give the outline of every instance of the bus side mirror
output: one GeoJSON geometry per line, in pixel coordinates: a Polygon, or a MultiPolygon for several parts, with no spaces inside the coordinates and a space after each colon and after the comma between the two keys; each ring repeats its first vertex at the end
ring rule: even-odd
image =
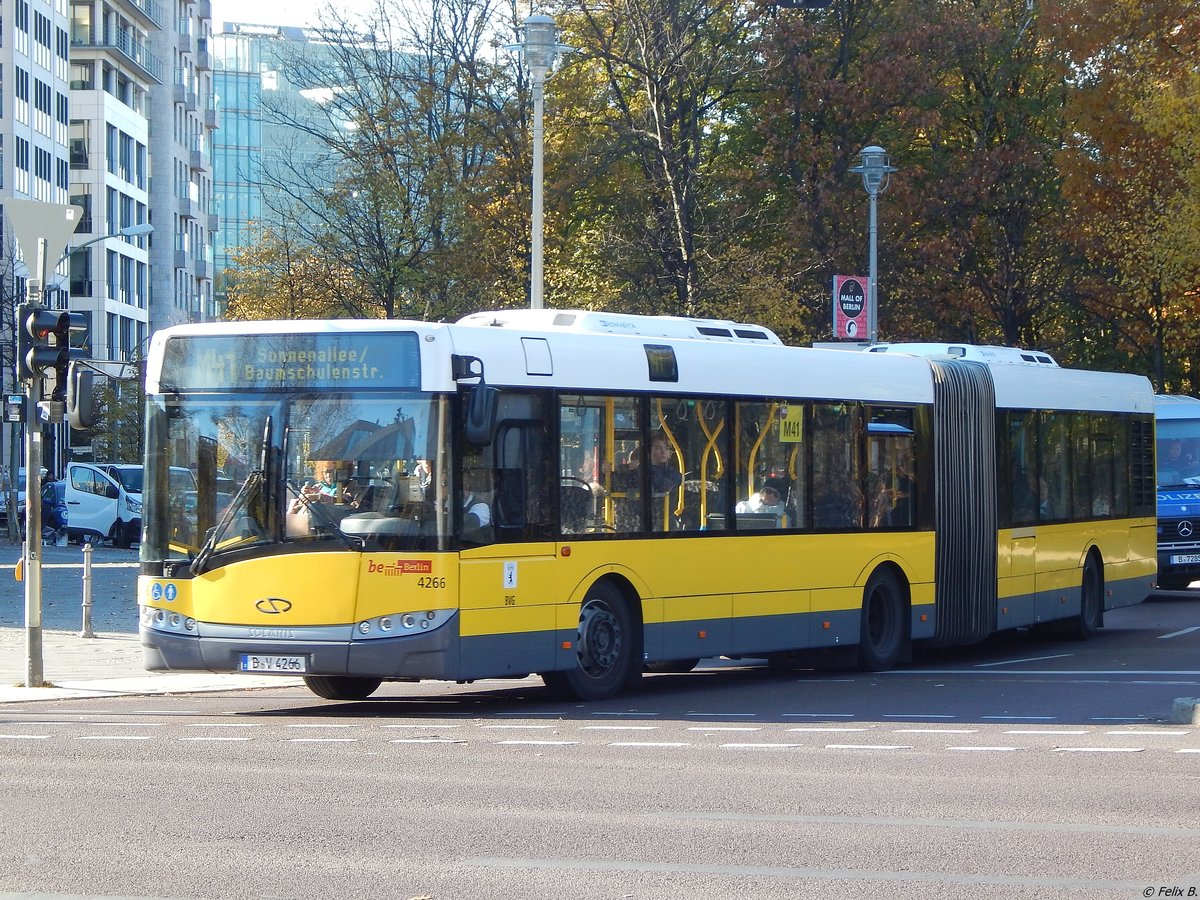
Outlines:
{"type": "Polygon", "coordinates": [[[497,416],[499,390],[487,384],[480,383],[471,387],[468,392],[465,415],[464,436],[467,443],[479,447],[486,446],[492,442],[497,416]]]}
{"type": "Polygon", "coordinates": [[[72,429],[83,430],[94,427],[96,416],[94,390],[94,372],[72,361],[67,371],[67,382],[65,398],[67,419],[72,429]]]}

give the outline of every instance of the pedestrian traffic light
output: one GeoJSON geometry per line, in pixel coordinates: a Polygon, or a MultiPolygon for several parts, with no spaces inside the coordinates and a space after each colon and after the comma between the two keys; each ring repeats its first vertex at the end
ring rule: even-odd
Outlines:
{"type": "Polygon", "coordinates": [[[71,347],[71,331],[82,332],[86,342],[88,322],[84,314],[52,309],[23,303],[18,310],[17,360],[19,378],[23,380],[41,377],[44,370],[53,368],[57,374],[53,400],[64,400],[67,383],[67,370],[71,360],[86,357],[87,350],[71,347]]]}

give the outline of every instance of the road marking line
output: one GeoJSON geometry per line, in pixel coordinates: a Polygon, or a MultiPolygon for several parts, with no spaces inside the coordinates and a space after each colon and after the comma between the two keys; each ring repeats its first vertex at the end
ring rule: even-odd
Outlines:
{"type": "Polygon", "coordinates": [[[285,741],[300,743],[304,742],[313,743],[332,743],[339,742],[343,743],[358,742],[358,738],[292,738],[285,741]]]}
{"type": "Polygon", "coordinates": [[[686,742],[610,742],[607,746],[614,747],[635,748],[639,747],[652,748],[678,748],[691,746],[691,744],[686,742]]]}
{"type": "Polygon", "coordinates": [[[909,729],[894,729],[892,733],[899,734],[970,734],[977,733],[979,729],[928,728],[930,729],[911,728],[909,729]]]}
{"type": "Polygon", "coordinates": [[[1083,735],[1090,733],[1087,729],[1011,729],[1003,732],[1004,734],[1025,735],[1070,735],[1074,736],[1083,735]]]}
{"type": "Polygon", "coordinates": [[[186,723],[185,727],[210,728],[256,728],[263,727],[258,723],[213,723],[204,722],[200,723],[186,723]]]}
{"type": "Polygon", "coordinates": [[[361,727],[360,723],[295,723],[293,724],[288,724],[284,727],[296,729],[308,728],[319,729],[337,729],[361,727]]]}
{"type": "Polygon", "coordinates": [[[463,724],[447,724],[435,721],[421,723],[393,724],[382,725],[381,728],[388,729],[420,728],[427,729],[453,729],[462,728],[463,724]]]}
{"type": "Polygon", "coordinates": [[[34,734],[28,735],[6,734],[0,734],[0,739],[25,740],[38,740],[47,739],[49,735],[34,734]]]}
{"type": "Polygon", "coordinates": [[[951,751],[980,751],[1009,752],[1018,751],[1024,748],[1009,746],[949,746],[944,749],[951,751]]]}
{"type": "Polygon", "coordinates": [[[405,744],[466,744],[467,741],[460,739],[438,738],[407,738],[405,739],[394,739],[389,741],[390,743],[405,744]]]}
{"type": "Polygon", "coordinates": [[[685,715],[691,717],[716,718],[751,718],[757,715],[753,712],[730,712],[726,713],[716,712],[690,712],[685,715]]]}
{"type": "Polygon", "coordinates": [[[238,736],[197,736],[195,737],[183,737],[178,740],[182,741],[199,742],[245,742],[251,740],[250,738],[238,736]]]}
{"type": "Polygon", "coordinates": [[[725,743],[720,745],[721,748],[736,749],[794,749],[802,746],[798,744],[788,743],[725,743]]]}
{"type": "Polygon", "coordinates": [[[1185,748],[1174,751],[1180,753],[1200,753],[1200,748],[1185,748]]]}
{"type": "Polygon", "coordinates": [[[1007,665],[1011,665],[1055,659],[1068,658],[1075,654],[1058,654],[1048,656],[1011,660],[1007,660],[985,663],[976,664],[975,668],[986,668],[1007,665]]]}
{"type": "Polygon", "coordinates": [[[620,731],[641,731],[658,730],[659,726],[645,725],[586,725],[581,726],[582,730],[597,730],[620,731]]]}
{"type": "Polygon", "coordinates": [[[1198,631],[1200,631],[1200,626],[1193,626],[1171,633],[1158,636],[1159,640],[1171,639],[1198,631]]]}
{"type": "Polygon", "coordinates": [[[914,749],[909,745],[876,745],[854,744],[832,744],[825,745],[825,749],[862,750],[891,750],[914,749]]]}
{"type": "Polygon", "coordinates": [[[813,732],[836,733],[865,732],[871,730],[867,727],[837,727],[808,726],[804,727],[797,727],[786,729],[789,732],[813,732]]]}
{"type": "Polygon", "coordinates": [[[566,740],[558,741],[507,740],[498,742],[499,744],[504,745],[531,746],[560,746],[575,745],[580,742],[566,740]]]}
{"type": "Polygon", "coordinates": [[[1058,717],[1054,716],[1030,716],[1008,715],[991,715],[981,717],[986,720],[1011,721],[1015,720],[1020,721],[1052,721],[1058,717]]]}
{"type": "Polygon", "coordinates": [[[556,728],[557,724],[484,724],[479,727],[486,729],[528,730],[547,730],[556,728]]]}
{"type": "Polygon", "coordinates": [[[1113,748],[1105,747],[1054,747],[1051,752],[1084,752],[1107,753],[1136,752],[1144,752],[1145,748],[1135,747],[1117,747],[1113,748]]]}
{"type": "Polygon", "coordinates": [[[1166,736],[1180,736],[1190,734],[1190,731],[1184,730],[1163,730],[1159,731],[1151,730],[1113,730],[1104,732],[1104,734],[1111,735],[1166,736]]]}
{"type": "Polygon", "coordinates": [[[762,730],[761,726],[733,726],[712,725],[708,726],[688,726],[687,731],[720,732],[754,732],[762,730]]]}

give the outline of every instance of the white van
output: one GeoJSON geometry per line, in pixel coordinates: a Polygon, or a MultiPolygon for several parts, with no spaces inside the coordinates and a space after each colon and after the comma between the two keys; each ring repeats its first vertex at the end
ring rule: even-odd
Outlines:
{"type": "MultiPolygon", "coordinates": [[[[135,464],[83,463],[73,462],[68,464],[65,479],[65,500],[68,512],[68,536],[70,540],[100,542],[110,539],[115,547],[127,548],[140,539],[142,510],[143,466],[135,464]]],[[[171,467],[172,482],[179,480],[181,490],[195,490],[194,477],[187,468],[171,467]]]]}

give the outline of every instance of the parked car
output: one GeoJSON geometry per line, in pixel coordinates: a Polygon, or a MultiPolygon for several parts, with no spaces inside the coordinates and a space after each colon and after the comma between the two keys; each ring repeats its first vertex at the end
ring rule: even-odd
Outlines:
{"type": "Polygon", "coordinates": [[[65,496],[66,481],[52,481],[44,484],[42,491],[42,526],[44,535],[51,533],[55,535],[66,534],[68,530],[68,511],[65,496]]]}
{"type": "MultiPolygon", "coordinates": [[[[140,539],[142,508],[143,466],[135,464],[89,463],[70,463],[67,468],[65,499],[68,510],[67,534],[71,540],[100,542],[110,539],[115,547],[127,548],[140,539]]],[[[194,476],[186,467],[171,467],[171,482],[181,490],[195,490],[194,476]]]]}

